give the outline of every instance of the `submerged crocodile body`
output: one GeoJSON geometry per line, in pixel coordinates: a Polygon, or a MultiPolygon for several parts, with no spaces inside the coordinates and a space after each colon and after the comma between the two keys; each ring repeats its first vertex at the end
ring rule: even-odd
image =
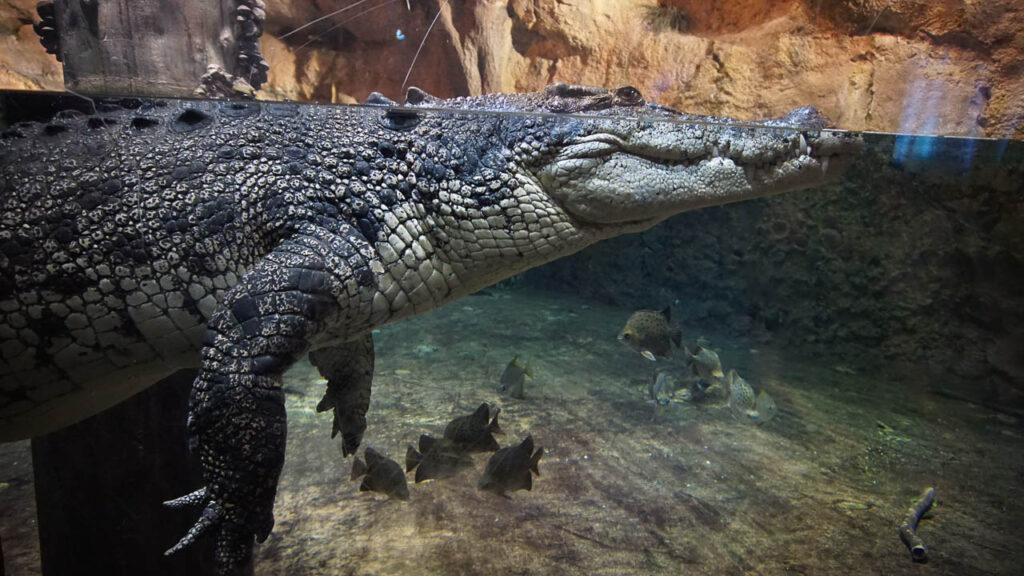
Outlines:
{"type": "Polygon", "coordinates": [[[253,539],[264,540],[273,526],[273,502],[284,455],[286,425],[280,374],[306,352],[329,384],[320,409],[334,409],[334,432],[342,434],[346,455],[358,447],[365,424],[373,362],[372,328],[434,307],[608,237],[644,229],[677,212],[812,186],[834,178],[860,149],[857,135],[827,131],[814,109],[800,108],[777,120],[739,125],[720,124],[645,102],[634,88],[605,89],[555,84],[540,92],[439,100],[413,88],[402,107],[376,94],[363,107],[175,100],[100,105],[93,115],[61,114],[46,124],[17,124],[2,133],[0,152],[0,440],[41,434],[97,412],[183,366],[201,366],[189,404],[191,445],[202,463],[206,487],[170,503],[206,505],[198,522],[172,551],[187,545],[204,532],[216,532],[219,570],[229,574],[251,554],[253,539]]]}

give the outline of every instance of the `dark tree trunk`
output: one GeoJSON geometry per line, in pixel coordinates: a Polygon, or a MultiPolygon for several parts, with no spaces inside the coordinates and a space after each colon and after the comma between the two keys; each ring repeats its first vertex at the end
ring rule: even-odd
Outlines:
{"type": "Polygon", "coordinates": [[[215,574],[212,538],[201,539],[200,544],[169,558],[162,553],[178,541],[197,518],[202,509],[165,509],[161,502],[189,493],[202,485],[199,466],[188,453],[186,422],[189,390],[196,374],[195,370],[182,370],[126,401],[84,421],[32,441],[42,572],[44,576],[69,574],[142,575],[166,576],[215,574]]]}

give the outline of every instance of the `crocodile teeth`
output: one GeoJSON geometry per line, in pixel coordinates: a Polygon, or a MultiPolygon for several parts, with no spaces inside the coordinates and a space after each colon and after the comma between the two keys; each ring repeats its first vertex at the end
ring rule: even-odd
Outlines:
{"type": "Polygon", "coordinates": [[[800,153],[804,155],[810,155],[810,150],[805,137],[801,132],[799,135],[799,145],[800,153]]]}
{"type": "Polygon", "coordinates": [[[822,173],[824,174],[828,173],[829,161],[828,157],[824,157],[821,161],[822,173]]]}

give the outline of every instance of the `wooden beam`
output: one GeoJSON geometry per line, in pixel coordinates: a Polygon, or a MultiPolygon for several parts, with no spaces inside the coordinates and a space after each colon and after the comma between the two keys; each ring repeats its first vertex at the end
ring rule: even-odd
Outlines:
{"type": "Polygon", "coordinates": [[[177,96],[206,95],[229,96],[252,91],[266,80],[266,62],[259,53],[258,38],[262,32],[265,15],[263,0],[90,0],[55,0],[51,7],[42,2],[38,10],[43,20],[36,29],[43,38],[43,42],[64,64],[65,85],[69,90],[94,95],[177,96]]]}
{"type": "Polygon", "coordinates": [[[188,398],[196,370],[182,370],[126,401],[84,421],[32,441],[42,575],[82,574],[174,576],[184,574],[203,576],[216,574],[212,538],[201,539],[196,545],[168,558],[163,555],[192,526],[202,509],[166,509],[161,503],[202,487],[200,468],[188,452],[186,423],[188,398]]]}

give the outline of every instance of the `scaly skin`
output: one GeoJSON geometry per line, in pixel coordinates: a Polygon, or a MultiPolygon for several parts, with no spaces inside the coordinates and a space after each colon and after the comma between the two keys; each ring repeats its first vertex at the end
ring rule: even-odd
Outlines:
{"type": "Polygon", "coordinates": [[[104,106],[94,115],[63,114],[46,124],[9,127],[0,142],[0,440],[40,434],[94,413],[181,366],[201,364],[191,399],[189,428],[207,486],[168,505],[206,504],[200,520],[171,553],[208,531],[216,532],[219,567],[227,575],[248,560],[254,538],[263,541],[273,527],[273,501],[284,456],[286,425],[280,374],[308,350],[331,385],[321,407],[335,409],[335,432],[342,432],[349,453],[359,445],[369,398],[373,327],[424,311],[608,237],[644,229],[680,211],[816,185],[835,177],[861,146],[858,136],[823,131],[823,120],[811,109],[799,109],[780,119],[746,126],[720,125],[646,102],[629,86],[614,91],[559,84],[537,93],[498,95],[440,101],[414,88],[402,109],[377,94],[363,107],[172,100],[104,106]],[[484,115],[483,110],[547,114],[484,115]]]}

